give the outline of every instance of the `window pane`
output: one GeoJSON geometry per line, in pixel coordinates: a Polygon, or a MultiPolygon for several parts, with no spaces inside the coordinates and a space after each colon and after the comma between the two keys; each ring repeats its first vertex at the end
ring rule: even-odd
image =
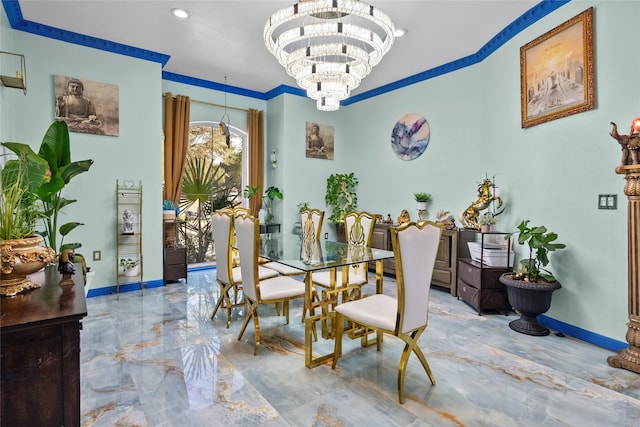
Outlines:
{"type": "Polygon", "coordinates": [[[210,218],[213,211],[226,206],[235,206],[241,202],[242,182],[243,143],[245,136],[232,130],[229,146],[217,123],[199,123],[191,126],[182,185],[182,192],[180,202],[179,218],[184,222],[182,239],[187,249],[187,260],[188,264],[215,262],[215,256],[212,238],[210,218]]]}

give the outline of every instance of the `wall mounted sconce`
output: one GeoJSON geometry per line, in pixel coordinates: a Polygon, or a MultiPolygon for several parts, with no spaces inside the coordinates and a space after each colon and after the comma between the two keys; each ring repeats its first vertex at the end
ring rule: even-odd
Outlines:
{"type": "Polygon", "coordinates": [[[14,61],[9,61],[17,65],[19,61],[19,71],[16,65],[15,77],[7,75],[6,76],[4,72],[0,72],[0,80],[5,87],[8,87],[22,89],[26,96],[27,91],[26,76],[26,63],[24,55],[4,51],[0,51],[0,55],[8,55],[13,56],[19,58],[14,61]]]}
{"type": "Polygon", "coordinates": [[[274,169],[277,168],[278,164],[277,159],[277,154],[276,149],[273,149],[270,157],[271,161],[271,164],[274,169]]]}

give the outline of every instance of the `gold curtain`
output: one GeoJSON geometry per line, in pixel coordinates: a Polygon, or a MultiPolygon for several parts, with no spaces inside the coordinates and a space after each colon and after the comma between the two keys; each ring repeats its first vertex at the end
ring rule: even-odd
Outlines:
{"type": "Polygon", "coordinates": [[[249,138],[248,142],[249,152],[249,185],[253,187],[259,185],[260,187],[258,194],[250,199],[249,208],[252,215],[257,217],[262,204],[262,197],[264,193],[264,111],[260,111],[255,109],[249,109],[248,114],[248,132],[249,138]]]}
{"type": "Polygon", "coordinates": [[[164,177],[165,183],[163,196],[165,200],[172,200],[177,208],[181,193],[181,186],[188,143],[190,112],[190,100],[188,96],[178,95],[174,98],[171,93],[166,93],[165,98],[164,127],[164,177]]]}

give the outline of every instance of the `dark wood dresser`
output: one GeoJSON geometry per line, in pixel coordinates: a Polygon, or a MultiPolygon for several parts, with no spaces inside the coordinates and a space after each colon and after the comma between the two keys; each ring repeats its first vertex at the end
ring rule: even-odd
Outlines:
{"type": "Polygon", "coordinates": [[[55,266],[47,274],[43,271],[33,276],[33,280],[44,284],[41,288],[11,297],[0,297],[0,395],[0,422],[2,426],[60,426],[71,427],[80,426],[80,339],[81,319],[87,315],[87,310],[81,266],[77,264],[74,285],[69,289],[64,289],[59,286],[60,277],[55,266]]]}
{"type": "Polygon", "coordinates": [[[180,245],[178,237],[178,223],[176,219],[170,220],[163,220],[163,235],[164,239],[163,256],[163,280],[165,284],[170,281],[175,281],[183,278],[187,280],[187,260],[186,247],[180,245]]]}
{"type": "Polygon", "coordinates": [[[183,278],[187,280],[187,271],[186,248],[182,247],[177,247],[175,248],[164,248],[163,273],[163,278],[164,282],[179,280],[183,278]]]}

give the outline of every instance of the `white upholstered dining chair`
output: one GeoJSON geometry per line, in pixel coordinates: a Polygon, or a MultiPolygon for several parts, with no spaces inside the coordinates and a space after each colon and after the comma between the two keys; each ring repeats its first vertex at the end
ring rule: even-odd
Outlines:
{"type": "MultiPolygon", "coordinates": [[[[212,321],[220,307],[227,309],[227,318],[226,327],[230,328],[231,313],[232,307],[239,306],[245,303],[242,300],[238,301],[238,295],[241,289],[242,277],[240,266],[234,266],[234,261],[233,257],[235,236],[234,227],[235,218],[239,215],[244,215],[249,213],[244,209],[223,208],[214,212],[211,219],[212,223],[212,232],[216,256],[216,280],[220,287],[220,295],[211,316],[212,321]],[[229,295],[233,292],[233,298],[229,295]]],[[[273,270],[260,267],[258,269],[258,276],[260,280],[276,276],[279,274],[273,270]]]]}
{"type": "MultiPolygon", "coordinates": [[[[322,288],[323,311],[322,330],[323,337],[329,337],[331,332],[330,326],[327,320],[328,311],[338,303],[339,293],[335,289],[347,285],[351,291],[342,293],[342,300],[358,299],[361,295],[361,287],[368,283],[368,263],[359,263],[346,266],[347,273],[346,284],[343,278],[343,268],[333,272],[332,269],[314,272],[312,276],[312,283],[314,287],[314,297],[317,297],[316,287],[322,288]]],[[[376,216],[364,211],[351,211],[344,215],[345,236],[347,245],[347,257],[353,256],[355,252],[362,251],[370,247],[371,241],[376,220],[376,216]]]]}
{"type": "MultiPolygon", "coordinates": [[[[432,222],[424,221],[417,223],[411,222],[390,229],[396,267],[397,299],[384,294],[376,294],[335,306],[334,334],[335,338],[332,368],[336,367],[337,361],[342,355],[342,338],[345,320],[353,322],[380,333],[390,334],[403,340],[406,344],[400,358],[398,373],[398,394],[400,404],[404,403],[404,385],[407,363],[412,352],[416,354],[432,384],[435,385],[435,380],[418,342],[421,335],[428,325],[428,309],[431,281],[441,234],[441,227],[432,222]]],[[[377,337],[377,347],[380,351],[381,337],[377,337]]]]}
{"type": "Polygon", "coordinates": [[[244,299],[248,307],[247,313],[237,339],[240,340],[250,320],[254,320],[255,339],[254,354],[256,356],[260,342],[260,329],[258,311],[259,306],[263,304],[282,303],[287,325],[289,321],[289,300],[297,298],[304,298],[305,292],[305,283],[288,276],[279,275],[261,281],[258,276],[258,259],[259,223],[257,219],[250,215],[235,217],[235,226],[237,245],[240,257],[240,266],[242,274],[244,299]]]}
{"type": "MultiPolygon", "coordinates": [[[[318,242],[321,233],[323,221],[324,212],[317,209],[306,208],[300,211],[300,215],[302,228],[302,236],[303,242],[307,239],[313,239],[318,242]]],[[[272,269],[285,276],[292,276],[303,275],[306,273],[299,269],[282,264],[276,261],[273,261],[262,264],[263,267],[272,269]]],[[[303,320],[304,318],[304,311],[303,313],[303,320]]]]}
{"type": "MultiPolygon", "coordinates": [[[[370,247],[374,228],[376,220],[376,216],[366,212],[357,212],[353,211],[345,214],[344,218],[345,236],[349,251],[355,251],[364,249],[370,247]]],[[[318,285],[325,288],[333,289],[342,283],[342,270],[336,271],[335,282],[332,282],[330,270],[324,270],[319,272],[314,273],[312,277],[314,285],[318,285]]],[[[359,264],[353,264],[348,267],[348,285],[362,285],[366,284],[368,280],[367,275],[368,263],[361,263],[359,264]]]]}

